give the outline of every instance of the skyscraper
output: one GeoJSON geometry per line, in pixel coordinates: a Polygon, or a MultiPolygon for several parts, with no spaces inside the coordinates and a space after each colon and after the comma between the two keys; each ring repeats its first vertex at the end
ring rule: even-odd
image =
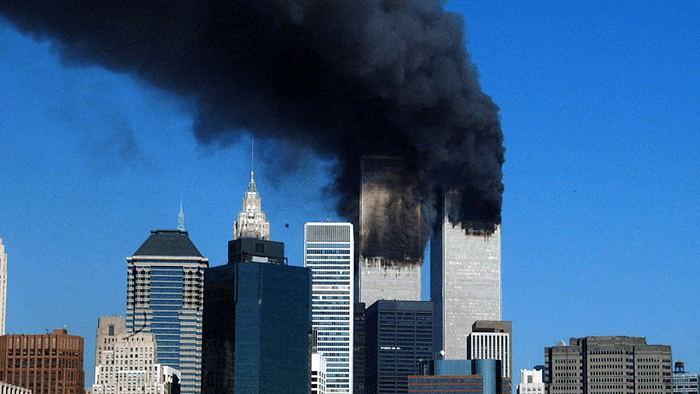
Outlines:
{"type": "Polygon", "coordinates": [[[134,254],[127,258],[128,273],[126,325],[129,332],[134,333],[143,332],[155,334],[157,345],[157,359],[160,364],[179,370],[181,374],[181,393],[186,394],[200,394],[201,383],[202,331],[204,284],[204,269],[208,267],[208,259],[203,257],[184,230],[155,230],[134,254]]]}
{"type": "Polygon", "coordinates": [[[373,394],[408,393],[408,376],[420,374],[419,361],[432,359],[434,354],[432,341],[433,319],[433,306],[431,302],[425,301],[393,301],[379,300],[368,308],[366,312],[366,388],[365,393],[373,394]]]}
{"type": "Polygon", "coordinates": [[[176,394],[180,392],[180,372],[156,362],[156,342],[154,334],[145,332],[131,333],[127,332],[124,318],[115,316],[99,317],[96,344],[95,377],[92,387],[92,394],[124,394],[138,392],[145,394],[176,394]]]}
{"type": "Polygon", "coordinates": [[[547,394],[669,394],[673,393],[671,368],[672,364],[671,347],[666,345],[647,345],[645,337],[609,336],[594,336],[579,338],[571,338],[569,347],[562,342],[556,346],[545,348],[545,363],[544,378],[547,394]]]}
{"type": "Polygon", "coordinates": [[[416,199],[413,195],[414,190],[409,185],[415,174],[405,167],[405,160],[395,157],[381,157],[371,156],[362,158],[362,176],[360,201],[359,262],[357,281],[358,301],[368,306],[379,300],[396,300],[421,301],[421,266],[423,259],[420,205],[411,205],[416,199]],[[402,228],[402,234],[393,234],[388,230],[392,228],[402,228]]]}
{"type": "Polygon", "coordinates": [[[233,240],[240,238],[252,238],[270,240],[270,224],[265,214],[262,210],[262,200],[254,179],[254,170],[251,168],[251,178],[246,192],[243,199],[243,207],[238,216],[238,220],[234,223],[233,232],[233,240]]]}
{"type": "Polygon", "coordinates": [[[310,272],[308,268],[287,265],[283,243],[270,240],[270,225],[262,209],[262,202],[251,170],[251,178],[243,202],[243,207],[234,226],[234,239],[228,242],[228,264],[210,268],[205,271],[206,292],[204,319],[203,394],[238,393],[271,393],[276,392],[308,394],[310,386],[310,364],[309,339],[311,288],[310,272]]]}
{"type": "Polygon", "coordinates": [[[7,255],[5,251],[5,247],[3,243],[2,238],[0,238],[0,335],[5,335],[6,325],[6,307],[7,285],[7,255]]]}
{"type": "Polygon", "coordinates": [[[311,270],[312,280],[312,327],[316,334],[316,349],[325,360],[326,371],[321,374],[325,377],[325,392],[342,393],[352,393],[353,362],[354,280],[353,261],[354,251],[353,226],[349,223],[307,223],[305,227],[304,250],[304,265],[311,270]]]}
{"type": "Polygon", "coordinates": [[[435,305],[435,349],[437,353],[444,349],[444,359],[462,359],[466,356],[467,337],[475,320],[501,320],[501,242],[500,225],[493,234],[482,234],[471,231],[466,231],[458,224],[452,223],[449,213],[455,209],[454,202],[449,193],[442,200],[439,209],[441,221],[431,240],[431,299],[435,305]]]}
{"type": "Polygon", "coordinates": [[[512,321],[477,321],[472,325],[472,329],[467,339],[467,359],[473,360],[480,359],[496,359],[502,361],[502,373],[504,378],[512,378],[511,374],[512,362],[512,321]]]}
{"type": "Polygon", "coordinates": [[[309,270],[303,267],[267,262],[241,261],[206,269],[206,291],[204,321],[204,338],[205,342],[203,388],[203,394],[240,393],[271,393],[276,392],[303,394],[309,393],[309,380],[310,360],[309,343],[310,275],[309,270]]]}

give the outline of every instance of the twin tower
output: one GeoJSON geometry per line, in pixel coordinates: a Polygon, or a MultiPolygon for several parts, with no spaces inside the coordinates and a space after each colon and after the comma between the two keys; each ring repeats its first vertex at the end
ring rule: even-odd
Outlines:
{"type": "MultiPolygon", "coordinates": [[[[127,324],[132,333],[144,330],[155,332],[158,342],[158,359],[182,371],[182,393],[271,392],[285,386],[285,392],[306,392],[309,380],[321,378],[328,391],[352,393],[354,308],[359,303],[369,306],[379,300],[420,301],[423,281],[421,277],[424,242],[420,207],[412,207],[402,188],[405,175],[402,160],[386,157],[363,158],[359,223],[306,223],[304,244],[304,267],[287,265],[283,243],[270,241],[270,225],[263,211],[253,172],[228,247],[228,264],[208,268],[208,262],[190,242],[183,222],[177,231],[156,231],[129,260],[127,324]],[[315,358],[309,366],[309,352],[322,356],[315,358]]],[[[430,240],[430,296],[433,306],[433,346],[435,358],[466,359],[467,337],[475,320],[501,320],[500,227],[490,236],[469,233],[449,221],[450,195],[446,194],[441,200],[438,223],[430,240]]]]}
{"type": "MultiPolygon", "coordinates": [[[[357,300],[369,306],[378,300],[420,301],[422,291],[422,269],[425,226],[422,221],[421,206],[408,206],[411,197],[406,190],[404,178],[412,176],[406,170],[401,159],[390,157],[364,157],[362,163],[362,174],[359,227],[359,252],[356,283],[357,300]],[[391,230],[400,234],[388,234],[376,231],[378,227],[385,226],[392,222],[391,230]]],[[[430,298],[434,305],[434,349],[444,352],[444,359],[462,359],[466,357],[467,337],[475,320],[501,320],[501,250],[500,225],[492,235],[472,234],[449,220],[447,213],[453,211],[451,195],[444,192],[439,202],[437,224],[433,230],[430,242],[430,298]]]]}

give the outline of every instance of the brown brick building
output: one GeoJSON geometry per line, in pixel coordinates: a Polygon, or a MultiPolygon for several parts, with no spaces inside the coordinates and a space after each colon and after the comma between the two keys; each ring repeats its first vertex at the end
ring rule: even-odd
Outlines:
{"type": "Polygon", "coordinates": [[[65,329],[55,329],[52,334],[25,335],[21,334],[0,336],[0,381],[12,384],[32,390],[32,394],[85,394],[84,384],[85,376],[83,368],[84,346],[84,339],[79,336],[69,335],[65,329]]]}

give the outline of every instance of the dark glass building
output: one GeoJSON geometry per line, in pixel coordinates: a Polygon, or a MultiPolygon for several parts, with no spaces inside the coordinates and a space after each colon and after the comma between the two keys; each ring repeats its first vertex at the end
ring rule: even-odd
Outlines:
{"type": "MultiPolygon", "coordinates": [[[[269,260],[284,261],[282,256],[273,256],[266,262],[253,262],[252,258],[241,261],[230,261],[227,265],[210,268],[205,273],[206,295],[204,313],[204,328],[203,393],[269,393],[273,392],[296,393],[308,393],[310,363],[309,338],[310,316],[310,271],[306,268],[268,262],[269,260]]],[[[245,246],[242,255],[254,257],[256,245],[270,251],[279,247],[279,243],[257,239],[237,244],[245,246]],[[247,251],[245,245],[253,249],[247,251]]]]}
{"type": "Polygon", "coordinates": [[[366,393],[370,394],[381,393],[408,393],[408,376],[419,374],[421,360],[429,360],[433,358],[433,343],[432,339],[433,317],[433,302],[421,301],[381,301],[374,302],[366,311],[366,366],[365,373],[366,393]]]}

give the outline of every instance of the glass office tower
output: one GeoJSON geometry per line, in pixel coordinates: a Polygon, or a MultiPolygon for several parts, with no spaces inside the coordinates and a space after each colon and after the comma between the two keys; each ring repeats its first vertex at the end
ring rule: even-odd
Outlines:
{"type": "MultiPolygon", "coordinates": [[[[267,262],[240,261],[206,269],[206,284],[207,294],[204,318],[205,324],[204,337],[205,345],[203,394],[237,393],[272,393],[307,394],[309,390],[309,374],[310,274],[307,268],[267,262]]],[[[263,245],[271,241],[255,240],[263,245]]]]}
{"type": "Polygon", "coordinates": [[[204,269],[208,267],[208,259],[201,255],[184,230],[156,230],[133,255],[127,258],[128,268],[127,309],[127,330],[132,333],[149,332],[155,334],[157,345],[157,357],[158,363],[181,371],[181,393],[186,394],[200,394],[201,386],[202,332],[204,282],[204,269]]]}
{"type": "Polygon", "coordinates": [[[349,223],[309,223],[305,224],[304,265],[311,270],[312,280],[312,327],[316,335],[316,351],[325,358],[325,386],[327,392],[340,393],[353,393],[353,362],[354,276],[353,269],[354,253],[353,226],[349,223]]]}

